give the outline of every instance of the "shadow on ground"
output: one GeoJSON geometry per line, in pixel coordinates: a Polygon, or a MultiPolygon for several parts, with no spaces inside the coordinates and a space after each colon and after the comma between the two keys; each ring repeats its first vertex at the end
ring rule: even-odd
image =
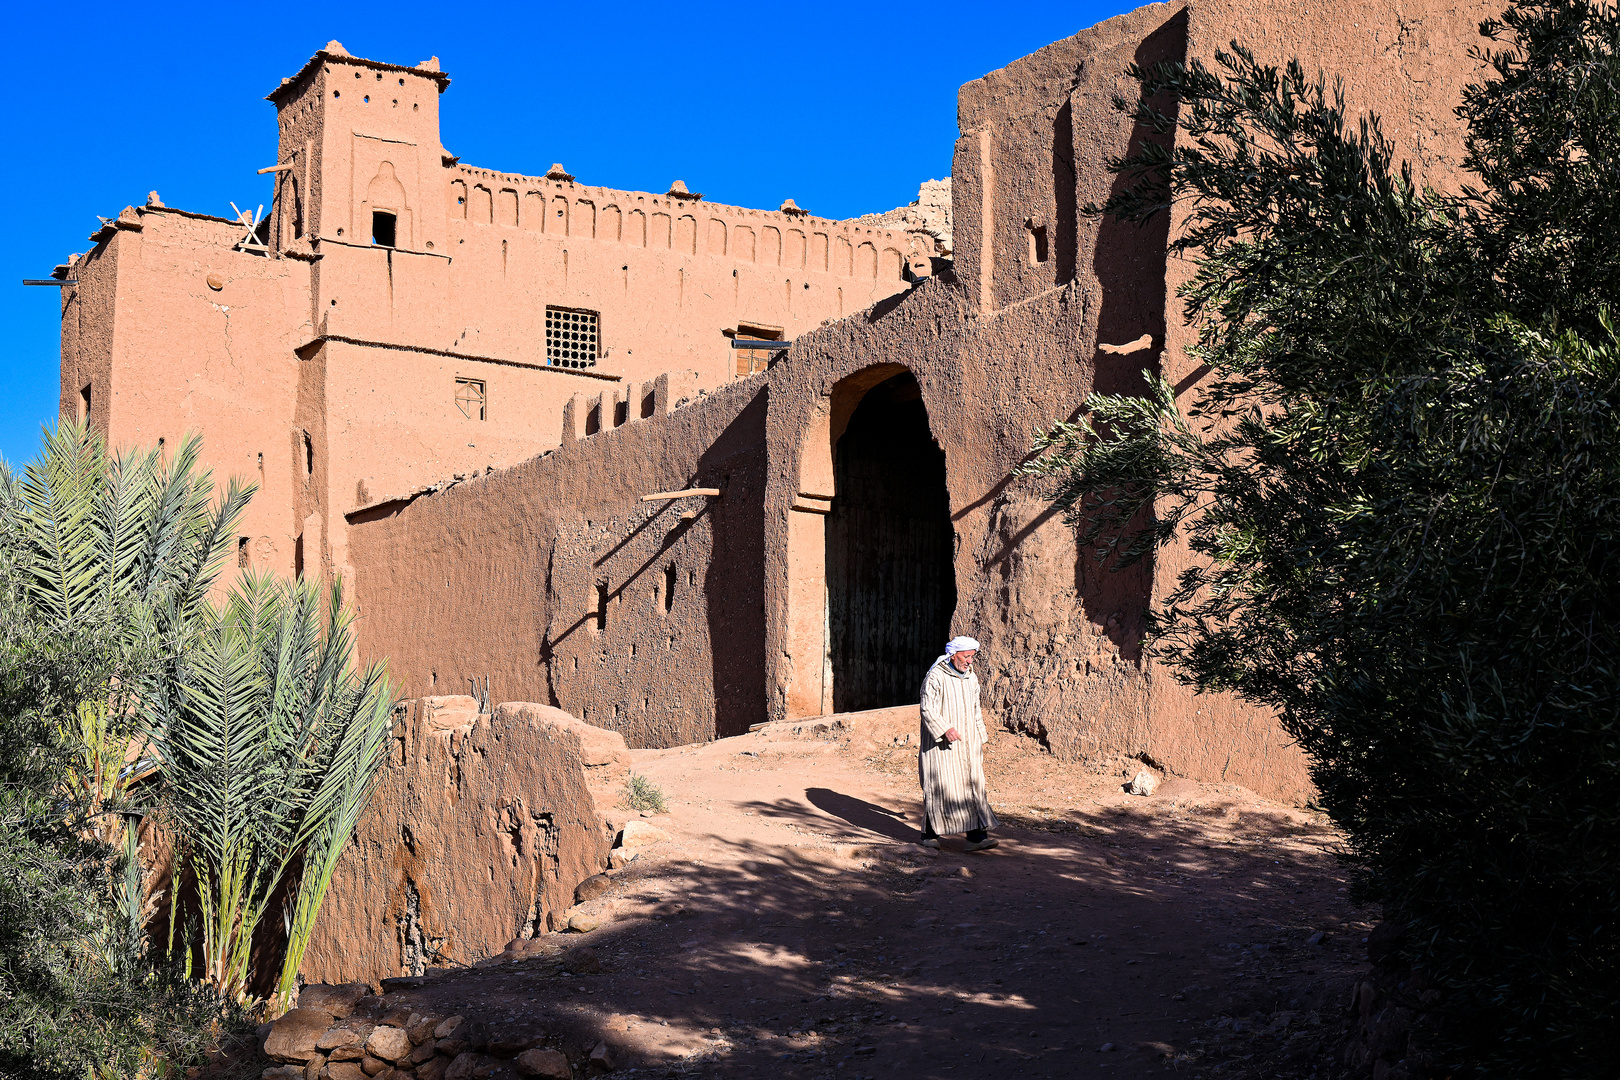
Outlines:
{"type": "Polygon", "coordinates": [[[601,974],[568,974],[553,955],[435,979],[407,996],[420,1007],[477,1015],[588,1046],[602,1040],[619,1049],[622,1074],[829,1078],[1163,1076],[1338,1076],[1324,1057],[1367,926],[1349,904],[1328,831],[1278,815],[1194,805],[1173,813],[1110,806],[1086,811],[1007,811],[1002,848],[968,856],[955,838],[937,855],[902,840],[915,838],[915,806],[894,809],[826,787],[809,787],[802,798],[741,801],[737,805],[790,830],[794,843],[768,844],[695,829],[615,876],[604,927],[585,935],[552,935],[562,945],[589,945],[604,966],[601,974]]]}

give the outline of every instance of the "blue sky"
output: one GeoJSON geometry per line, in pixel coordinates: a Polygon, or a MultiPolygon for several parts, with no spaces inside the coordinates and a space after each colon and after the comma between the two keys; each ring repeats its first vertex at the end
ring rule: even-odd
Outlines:
{"type": "Polygon", "coordinates": [[[40,424],[55,419],[58,380],[58,289],[19,286],[86,248],[98,214],[110,217],[155,189],[168,205],[221,214],[266,201],[271,183],[254,171],[276,159],[274,111],[262,98],[331,38],[356,55],[405,64],[437,55],[454,82],[441,101],[444,144],[467,163],[535,174],[559,160],[584,183],[660,191],[677,177],[715,201],[772,208],[788,197],[819,215],[842,217],[892,208],[914,199],[919,181],[948,175],[955,133],[955,97],[959,85],[1125,9],[1124,3],[952,3],[925,4],[749,5],[292,4],[234,9],[210,5],[19,4],[8,18],[12,75],[0,125],[14,162],[3,179],[11,232],[0,253],[0,301],[10,333],[0,364],[6,407],[0,419],[0,456],[17,465],[34,456],[40,424]]]}

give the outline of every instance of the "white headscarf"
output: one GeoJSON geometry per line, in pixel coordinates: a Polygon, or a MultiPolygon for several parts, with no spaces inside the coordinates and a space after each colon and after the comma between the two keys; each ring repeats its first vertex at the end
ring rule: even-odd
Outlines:
{"type": "Polygon", "coordinates": [[[975,638],[964,636],[957,636],[949,641],[945,647],[945,654],[937,658],[931,667],[938,664],[958,652],[965,651],[977,651],[981,646],[975,638]]]}

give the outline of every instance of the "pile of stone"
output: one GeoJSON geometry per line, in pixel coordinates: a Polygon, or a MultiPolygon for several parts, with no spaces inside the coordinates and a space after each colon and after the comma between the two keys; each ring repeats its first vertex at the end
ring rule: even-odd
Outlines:
{"type": "Polygon", "coordinates": [[[278,1064],[264,1071],[262,1080],[516,1080],[520,1077],[566,1080],[613,1071],[616,1062],[610,1046],[598,1042],[593,1048],[559,1045],[534,1028],[496,1028],[468,1017],[423,1013],[372,994],[366,983],[306,986],[299,995],[299,1005],[263,1030],[263,1053],[278,1064]]]}

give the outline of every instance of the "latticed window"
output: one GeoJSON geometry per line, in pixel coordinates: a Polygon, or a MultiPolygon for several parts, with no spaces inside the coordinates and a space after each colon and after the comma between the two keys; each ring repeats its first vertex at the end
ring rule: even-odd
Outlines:
{"type": "Polygon", "coordinates": [[[457,378],[456,383],[455,401],[463,415],[470,419],[481,420],[486,419],[486,387],[484,382],[480,380],[457,378]]]}
{"type": "Polygon", "coordinates": [[[548,365],[569,368],[587,368],[596,366],[598,351],[598,334],[599,316],[597,312],[570,309],[548,306],[545,312],[546,356],[548,365]]]}

